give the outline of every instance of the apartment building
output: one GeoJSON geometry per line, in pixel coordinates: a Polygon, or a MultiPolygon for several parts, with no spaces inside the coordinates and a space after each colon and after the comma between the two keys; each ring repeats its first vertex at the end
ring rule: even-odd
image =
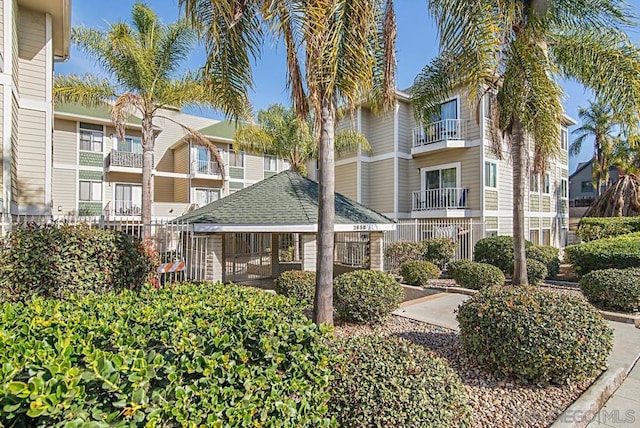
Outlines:
{"type": "MultiPolygon", "coordinates": [[[[484,235],[512,235],[512,213],[513,207],[512,170],[507,147],[503,147],[504,158],[499,159],[492,147],[489,125],[490,111],[488,102],[470,104],[464,90],[440,104],[440,111],[430,123],[420,124],[416,123],[410,102],[410,94],[398,91],[394,109],[376,117],[365,104],[357,110],[355,127],[366,136],[372,148],[372,153],[357,152],[336,160],[336,190],[399,222],[399,226],[411,219],[411,223],[426,225],[448,222],[453,224],[455,219],[469,219],[475,224],[481,224],[484,235]]],[[[566,115],[561,127],[561,155],[550,161],[548,170],[542,175],[531,175],[526,187],[525,216],[526,235],[532,242],[560,246],[565,245],[568,225],[568,127],[576,123],[566,115]]],[[[424,228],[421,238],[432,236],[428,227],[424,228]]],[[[351,126],[350,119],[340,122],[339,127],[351,126]]]]}
{"type": "MultiPolygon", "coordinates": [[[[54,217],[89,216],[135,221],[140,219],[142,170],[141,120],[132,115],[127,123],[125,138],[118,138],[110,117],[110,109],[108,104],[95,109],[77,105],[56,105],[53,138],[53,199],[54,217]]],[[[173,218],[232,193],[288,168],[287,162],[268,156],[257,156],[233,151],[234,123],[187,114],[175,110],[163,109],[155,120],[156,144],[154,154],[152,218],[173,218]],[[203,146],[189,136],[182,125],[198,131],[208,138],[222,158],[224,167],[220,168],[210,147],[203,146]]]]}
{"type": "Polygon", "coordinates": [[[52,210],[52,135],[53,111],[52,104],[53,70],[55,62],[65,60],[69,56],[71,0],[1,0],[0,5],[0,137],[2,144],[0,167],[0,211],[3,224],[20,215],[50,215],[52,210]]]}

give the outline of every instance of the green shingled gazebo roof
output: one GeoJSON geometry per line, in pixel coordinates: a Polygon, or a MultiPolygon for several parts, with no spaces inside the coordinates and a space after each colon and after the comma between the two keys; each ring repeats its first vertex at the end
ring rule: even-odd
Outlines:
{"type": "MultiPolygon", "coordinates": [[[[175,220],[190,223],[197,232],[317,232],[318,210],[318,183],[292,171],[285,171],[184,215],[175,220]]],[[[336,192],[335,199],[335,231],[370,231],[393,230],[396,224],[386,217],[336,192]]]]}

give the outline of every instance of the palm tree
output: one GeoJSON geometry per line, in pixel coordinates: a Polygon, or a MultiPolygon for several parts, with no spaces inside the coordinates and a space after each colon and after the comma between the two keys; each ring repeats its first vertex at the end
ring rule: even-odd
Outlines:
{"type": "MultiPolygon", "coordinates": [[[[313,126],[313,121],[309,119],[302,121],[298,118],[294,110],[279,104],[273,104],[265,110],[259,110],[257,117],[257,125],[240,125],[234,134],[234,149],[259,155],[268,154],[288,161],[292,170],[306,174],[306,165],[309,161],[317,159],[317,141],[314,137],[313,126]]],[[[354,152],[359,149],[366,151],[372,151],[365,137],[361,134],[351,130],[336,132],[335,139],[335,150],[338,155],[354,152]]]]}
{"type": "Polygon", "coordinates": [[[314,306],[314,322],[333,324],[334,194],[335,190],[334,159],[335,126],[338,103],[353,113],[357,103],[369,100],[380,101],[379,106],[389,107],[395,99],[395,37],[396,31],[392,0],[236,0],[179,0],[204,42],[208,56],[204,70],[210,81],[221,81],[227,84],[227,96],[233,98],[232,94],[245,95],[252,84],[251,62],[259,56],[264,39],[271,36],[283,40],[286,52],[289,87],[294,110],[300,120],[305,120],[311,110],[315,121],[314,129],[318,137],[319,185],[318,245],[316,290],[314,306]]]}
{"type": "MultiPolygon", "coordinates": [[[[142,122],[142,145],[143,153],[141,222],[145,225],[143,234],[145,239],[149,237],[151,216],[153,155],[156,136],[153,125],[155,117],[175,122],[172,118],[161,116],[161,110],[166,107],[179,108],[193,104],[222,109],[226,114],[238,116],[242,115],[247,101],[239,100],[231,102],[217,95],[215,88],[204,86],[199,75],[187,72],[177,77],[180,66],[186,59],[196,40],[196,34],[183,19],[171,24],[163,24],[153,10],[141,3],[136,3],[132,10],[132,27],[123,22],[109,24],[108,30],[103,31],[81,27],[73,28],[72,41],[94,58],[111,79],[88,75],[84,76],[66,75],[55,77],[54,102],[59,103],[77,103],[88,106],[94,106],[105,103],[112,105],[112,118],[120,138],[124,138],[125,124],[130,114],[140,115],[142,122]]],[[[186,132],[210,149],[222,169],[222,159],[208,140],[195,131],[183,126],[186,132]]]]}
{"type": "Polygon", "coordinates": [[[578,136],[570,146],[570,153],[574,155],[579,153],[586,138],[593,136],[594,142],[593,177],[596,189],[596,197],[600,196],[602,185],[608,182],[609,174],[609,169],[614,152],[621,143],[620,139],[612,134],[618,126],[613,113],[613,109],[601,100],[594,102],[590,102],[589,108],[580,108],[578,114],[582,124],[579,128],[575,129],[572,133],[578,136]]]}
{"type": "Polygon", "coordinates": [[[472,103],[477,103],[486,95],[494,112],[492,123],[494,142],[499,155],[500,138],[510,143],[513,165],[513,186],[514,284],[527,284],[524,227],[524,191],[528,160],[528,142],[534,144],[533,172],[544,171],[548,160],[559,153],[560,128],[563,112],[561,101],[563,92],[557,81],[559,77],[574,79],[593,91],[613,108],[621,123],[636,126],[640,109],[640,52],[623,31],[633,23],[629,8],[623,0],[601,0],[589,2],[574,0],[482,0],[470,1],[448,0],[429,0],[429,9],[439,29],[441,54],[417,76],[412,90],[417,120],[428,119],[438,106],[439,102],[455,89],[467,87],[472,103]]]}

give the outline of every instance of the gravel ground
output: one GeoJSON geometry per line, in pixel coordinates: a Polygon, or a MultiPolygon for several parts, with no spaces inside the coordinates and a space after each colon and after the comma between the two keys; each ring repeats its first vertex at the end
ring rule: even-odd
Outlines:
{"type": "Polygon", "coordinates": [[[553,423],[559,414],[570,404],[591,384],[591,380],[573,386],[553,387],[541,387],[497,380],[465,357],[461,344],[456,332],[443,328],[394,316],[385,324],[377,327],[346,325],[337,326],[335,330],[336,337],[344,337],[374,334],[398,336],[423,346],[447,360],[449,364],[460,376],[468,393],[473,415],[473,427],[545,427],[553,423]]]}

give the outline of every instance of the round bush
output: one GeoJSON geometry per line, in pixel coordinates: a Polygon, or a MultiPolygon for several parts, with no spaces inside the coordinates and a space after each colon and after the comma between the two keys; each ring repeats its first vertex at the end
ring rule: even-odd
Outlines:
{"type": "Polygon", "coordinates": [[[158,290],[143,289],[139,294],[128,291],[61,302],[36,298],[28,303],[3,304],[0,308],[0,367],[10,368],[0,378],[0,425],[21,426],[329,426],[326,407],[331,366],[327,332],[309,321],[300,308],[289,299],[246,287],[194,283],[164,287],[158,290]]]}
{"type": "Polygon", "coordinates": [[[565,260],[573,264],[575,271],[583,275],[595,270],[600,270],[612,268],[632,268],[640,266],[640,232],[609,238],[596,240],[577,245],[570,246],[565,248],[565,260]]]}
{"type": "Polygon", "coordinates": [[[464,260],[453,262],[449,265],[449,271],[452,278],[462,287],[478,290],[492,286],[503,285],[505,281],[505,277],[501,270],[495,266],[488,264],[464,260]]]}
{"type": "Polygon", "coordinates": [[[596,309],[583,299],[530,287],[515,286],[511,287],[493,287],[482,290],[459,307],[457,318],[460,326],[462,344],[470,359],[476,362],[497,376],[507,377],[544,384],[550,383],[563,384],[580,381],[596,375],[605,367],[607,358],[612,348],[613,333],[596,309]]]}
{"type": "Polygon", "coordinates": [[[448,263],[452,260],[455,254],[456,246],[455,242],[450,238],[434,238],[423,241],[424,250],[423,255],[424,260],[431,262],[441,269],[444,269],[448,263]]]}
{"type": "MultiPolygon", "coordinates": [[[[514,244],[513,236],[492,236],[479,240],[474,247],[474,260],[478,262],[490,264],[499,268],[505,274],[509,275],[513,274],[514,244]]],[[[528,240],[525,244],[527,248],[533,245],[528,240]]]]}
{"type": "Polygon", "coordinates": [[[559,249],[551,246],[533,245],[526,248],[526,258],[536,260],[546,265],[548,277],[555,277],[559,272],[560,268],[559,249]]]}
{"type": "Polygon", "coordinates": [[[399,305],[403,296],[403,290],[401,286],[392,275],[377,271],[365,270],[359,270],[339,275],[334,282],[334,297],[335,309],[339,317],[344,321],[362,324],[369,323],[373,324],[384,322],[399,305]]]}
{"type": "Polygon", "coordinates": [[[544,280],[548,276],[548,272],[546,266],[542,262],[535,260],[531,259],[527,259],[527,276],[529,284],[533,285],[538,284],[544,280]]]}
{"type": "Polygon", "coordinates": [[[423,286],[427,285],[429,280],[439,278],[441,273],[439,267],[432,263],[427,261],[414,261],[412,262],[407,262],[402,264],[400,268],[400,273],[405,283],[417,286],[423,286]]]}
{"type": "Polygon", "coordinates": [[[293,297],[302,302],[312,304],[314,300],[316,281],[316,273],[312,271],[293,271],[284,271],[275,282],[274,287],[276,293],[289,297],[293,297]]]}
{"type": "Polygon", "coordinates": [[[591,303],[600,308],[604,309],[628,312],[640,312],[640,268],[631,268],[629,269],[610,269],[594,271],[582,277],[580,281],[580,286],[583,293],[591,303]]]}
{"type": "Polygon", "coordinates": [[[423,255],[425,250],[424,242],[404,241],[397,241],[389,244],[385,251],[385,263],[392,273],[399,274],[399,270],[401,265],[406,262],[419,260],[423,259],[423,255]]]}
{"type": "Polygon", "coordinates": [[[329,402],[329,413],[336,421],[340,427],[393,426],[415,427],[444,426],[466,427],[471,426],[471,415],[465,390],[458,376],[444,361],[422,347],[400,339],[389,337],[366,336],[337,342],[334,353],[342,357],[330,386],[332,396],[329,402]]]}

